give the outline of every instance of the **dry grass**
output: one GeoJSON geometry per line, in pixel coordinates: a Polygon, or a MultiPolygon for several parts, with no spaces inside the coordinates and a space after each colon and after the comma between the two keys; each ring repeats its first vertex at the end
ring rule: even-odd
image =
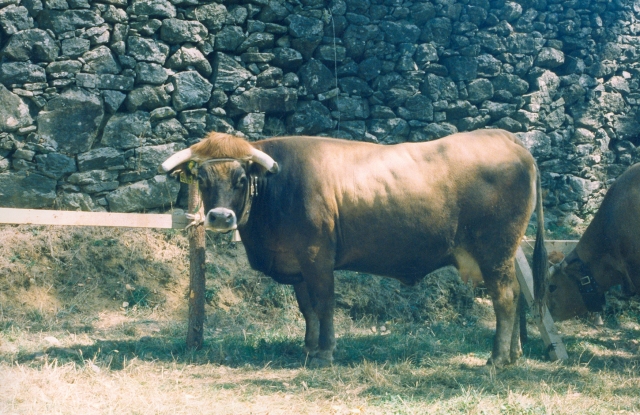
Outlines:
{"type": "Polygon", "coordinates": [[[392,280],[351,273],[338,275],[338,292],[336,364],[326,369],[307,369],[302,350],[304,326],[290,288],[276,284],[248,268],[241,246],[232,245],[220,237],[210,237],[208,254],[207,315],[204,349],[196,352],[185,349],[187,271],[185,238],[177,232],[78,228],[0,227],[0,414],[182,414],[587,414],[640,413],[640,302],[622,301],[610,295],[610,313],[603,328],[581,320],[559,324],[570,355],[569,362],[547,362],[539,335],[533,330],[523,360],[498,373],[483,366],[491,349],[494,321],[489,301],[463,285],[450,269],[431,276],[417,287],[404,287],[392,280]]]}

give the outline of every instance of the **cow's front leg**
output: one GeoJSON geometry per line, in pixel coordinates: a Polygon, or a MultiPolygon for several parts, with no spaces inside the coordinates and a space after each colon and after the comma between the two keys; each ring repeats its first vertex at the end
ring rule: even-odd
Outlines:
{"type": "Polygon", "coordinates": [[[502,272],[493,274],[491,277],[485,277],[485,281],[490,295],[492,297],[494,310],[496,315],[496,332],[494,340],[492,355],[486,364],[501,367],[515,361],[522,353],[519,336],[519,321],[516,317],[517,311],[519,292],[519,288],[513,267],[505,267],[502,272]],[[506,272],[510,270],[514,272],[506,272]]]}
{"type": "Polygon", "coordinates": [[[328,267],[322,270],[317,268],[317,262],[302,272],[307,287],[310,303],[317,317],[319,325],[318,346],[317,352],[310,363],[314,366],[326,366],[332,363],[333,359],[333,352],[335,348],[335,336],[333,323],[335,298],[334,291],[334,280],[333,269],[328,267]]]}
{"type": "Polygon", "coordinates": [[[305,320],[306,325],[305,336],[305,351],[311,358],[315,357],[318,351],[319,333],[319,319],[312,305],[307,285],[304,281],[294,285],[294,289],[296,296],[299,308],[305,320]]]}

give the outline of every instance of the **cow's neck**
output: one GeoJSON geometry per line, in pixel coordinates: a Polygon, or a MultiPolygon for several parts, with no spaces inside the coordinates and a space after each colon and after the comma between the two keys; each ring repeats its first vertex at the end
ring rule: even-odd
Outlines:
{"type": "Polygon", "coordinates": [[[585,261],[581,258],[576,249],[570,255],[571,262],[577,262],[580,268],[580,277],[575,280],[585,305],[590,312],[601,312],[605,301],[604,292],[607,287],[601,287],[598,283],[593,272],[593,268],[585,261]]]}
{"type": "Polygon", "coordinates": [[[257,176],[253,175],[249,175],[249,182],[247,186],[247,190],[245,194],[243,206],[242,211],[238,218],[238,226],[242,226],[246,224],[249,218],[252,204],[253,200],[258,194],[258,180],[257,176]]]}

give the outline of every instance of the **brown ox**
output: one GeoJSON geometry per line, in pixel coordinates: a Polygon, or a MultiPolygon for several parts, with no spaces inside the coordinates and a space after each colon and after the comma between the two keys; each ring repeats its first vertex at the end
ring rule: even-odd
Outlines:
{"type": "Polygon", "coordinates": [[[640,163],[632,166],[619,177],[609,189],[598,211],[575,247],[559,265],[553,267],[548,286],[546,297],[552,317],[558,321],[585,314],[589,311],[595,312],[601,311],[604,304],[604,293],[612,286],[621,285],[624,292],[630,295],[637,293],[640,286],[640,163]]]}
{"type": "MultiPolygon", "coordinates": [[[[484,281],[492,299],[497,320],[497,327],[490,364],[501,365],[514,361],[521,355],[518,311],[519,289],[514,270],[514,256],[535,206],[541,220],[541,202],[536,203],[537,172],[533,157],[512,134],[500,129],[457,134],[428,143],[407,143],[388,146],[335,139],[300,136],[275,138],[253,143],[226,134],[212,133],[204,140],[170,157],[162,166],[165,171],[191,170],[198,178],[206,214],[204,220],[206,228],[221,232],[238,229],[252,267],[282,283],[293,284],[298,303],[306,323],[305,348],[316,364],[331,363],[335,342],[333,321],[334,307],[334,269],[344,269],[393,277],[407,284],[414,284],[434,270],[451,264],[457,267],[464,280],[484,281]]],[[[537,254],[546,265],[546,252],[537,248],[537,254]]]]}

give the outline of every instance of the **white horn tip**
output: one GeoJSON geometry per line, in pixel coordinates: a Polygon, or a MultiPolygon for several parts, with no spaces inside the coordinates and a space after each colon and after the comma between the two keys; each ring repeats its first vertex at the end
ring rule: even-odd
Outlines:
{"type": "Polygon", "coordinates": [[[269,155],[257,149],[253,149],[252,154],[252,159],[256,162],[264,167],[268,171],[275,174],[279,172],[279,167],[276,161],[272,159],[269,155]]]}
{"type": "Polygon", "coordinates": [[[164,171],[166,173],[170,171],[172,167],[166,160],[161,166],[162,171],[164,171]]]}
{"type": "Polygon", "coordinates": [[[191,149],[187,148],[176,153],[163,162],[160,167],[165,173],[170,171],[180,164],[190,160],[193,154],[191,149]]]}

